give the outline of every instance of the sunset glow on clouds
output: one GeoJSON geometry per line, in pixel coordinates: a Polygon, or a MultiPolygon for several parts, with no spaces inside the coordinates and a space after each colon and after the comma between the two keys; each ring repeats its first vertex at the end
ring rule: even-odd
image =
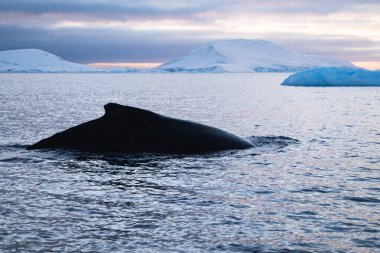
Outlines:
{"type": "Polygon", "coordinates": [[[196,47],[211,40],[225,38],[266,39],[294,50],[307,53],[328,55],[351,61],[362,66],[380,69],[380,1],[368,0],[324,0],[318,1],[288,0],[245,1],[241,0],[179,1],[160,0],[120,1],[55,0],[45,1],[19,0],[1,0],[0,5],[0,50],[27,48],[38,48],[58,55],[68,60],[84,63],[152,63],[156,64],[185,54],[196,47]]]}

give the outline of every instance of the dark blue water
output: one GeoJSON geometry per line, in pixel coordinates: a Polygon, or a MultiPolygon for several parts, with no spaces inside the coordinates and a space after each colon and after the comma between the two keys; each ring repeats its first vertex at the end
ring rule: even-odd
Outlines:
{"type": "Polygon", "coordinates": [[[367,87],[312,88],[308,87],[283,87],[278,84],[288,75],[283,74],[6,74],[0,74],[0,252],[305,252],[379,252],[380,242],[380,89],[367,87]],[[94,154],[71,151],[28,151],[24,147],[38,140],[82,122],[99,117],[103,114],[103,105],[109,101],[143,108],[174,117],[192,120],[218,127],[248,138],[256,145],[253,149],[192,156],[141,154],[94,154]]]}

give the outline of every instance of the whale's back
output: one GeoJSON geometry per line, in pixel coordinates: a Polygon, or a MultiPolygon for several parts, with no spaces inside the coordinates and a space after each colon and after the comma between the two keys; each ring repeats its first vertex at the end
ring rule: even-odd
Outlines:
{"type": "Polygon", "coordinates": [[[217,128],[193,122],[171,118],[149,111],[133,107],[114,104],[108,104],[104,106],[105,110],[105,114],[100,118],[90,121],[56,134],[29,147],[33,149],[40,148],[70,148],[90,151],[123,152],[146,152],[169,153],[199,153],[232,149],[242,149],[252,147],[252,144],[247,140],[217,128]]]}

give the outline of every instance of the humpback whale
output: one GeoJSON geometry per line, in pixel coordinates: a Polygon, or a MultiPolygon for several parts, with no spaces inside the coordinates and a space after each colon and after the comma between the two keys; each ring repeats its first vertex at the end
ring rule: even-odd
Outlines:
{"type": "Polygon", "coordinates": [[[178,154],[202,153],[236,149],[246,149],[254,146],[250,141],[220,129],[202,124],[168,117],[143,109],[111,103],[104,105],[105,113],[102,117],[89,121],[56,134],[40,141],[28,147],[30,149],[54,149],[59,148],[80,150],[94,152],[116,152],[133,153],[140,152],[178,154]]]}

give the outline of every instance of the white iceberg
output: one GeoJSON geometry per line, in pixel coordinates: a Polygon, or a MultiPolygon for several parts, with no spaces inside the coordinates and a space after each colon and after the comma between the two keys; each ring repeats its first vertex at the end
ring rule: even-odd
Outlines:
{"type": "Polygon", "coordinates": [[[219,40],[213,41],[194,50],[184,57],[172,60],[165,63],[156,68],[155,71],[160,72],[206,72],[210,73],[231,72],[239,73],[240,72],[293,72],[315,67],[325,67],[338,66],[355,67],[352,63],[345,61],[329,57],[304,54],[292,51],[270,42],[262,40],[253,40],[236,39],[232,40],[219,40]]]}
{"type": "Polygon", "coordinates": [[[293,86],[380,86],[380,71],[372,71],[361,68],[333,67],[326,67],[322,68],[316,68],[303,71],[291,75],[281,83],[282,85],[293,86]]]}
{"type": "Polygon", "coordinates": [[[14,50],[0,51],[0,72],[5,72],[10,73],[14,72],[18,73],[22,72],[27,73],[40,73],[51,72],[55,73],[70,72],[106,72],[106,70],[94,68],[84,65],[70,62],[63,59],[55,55],[42,50],[36,49],[21,49],[19,50],[14,50]]]}

